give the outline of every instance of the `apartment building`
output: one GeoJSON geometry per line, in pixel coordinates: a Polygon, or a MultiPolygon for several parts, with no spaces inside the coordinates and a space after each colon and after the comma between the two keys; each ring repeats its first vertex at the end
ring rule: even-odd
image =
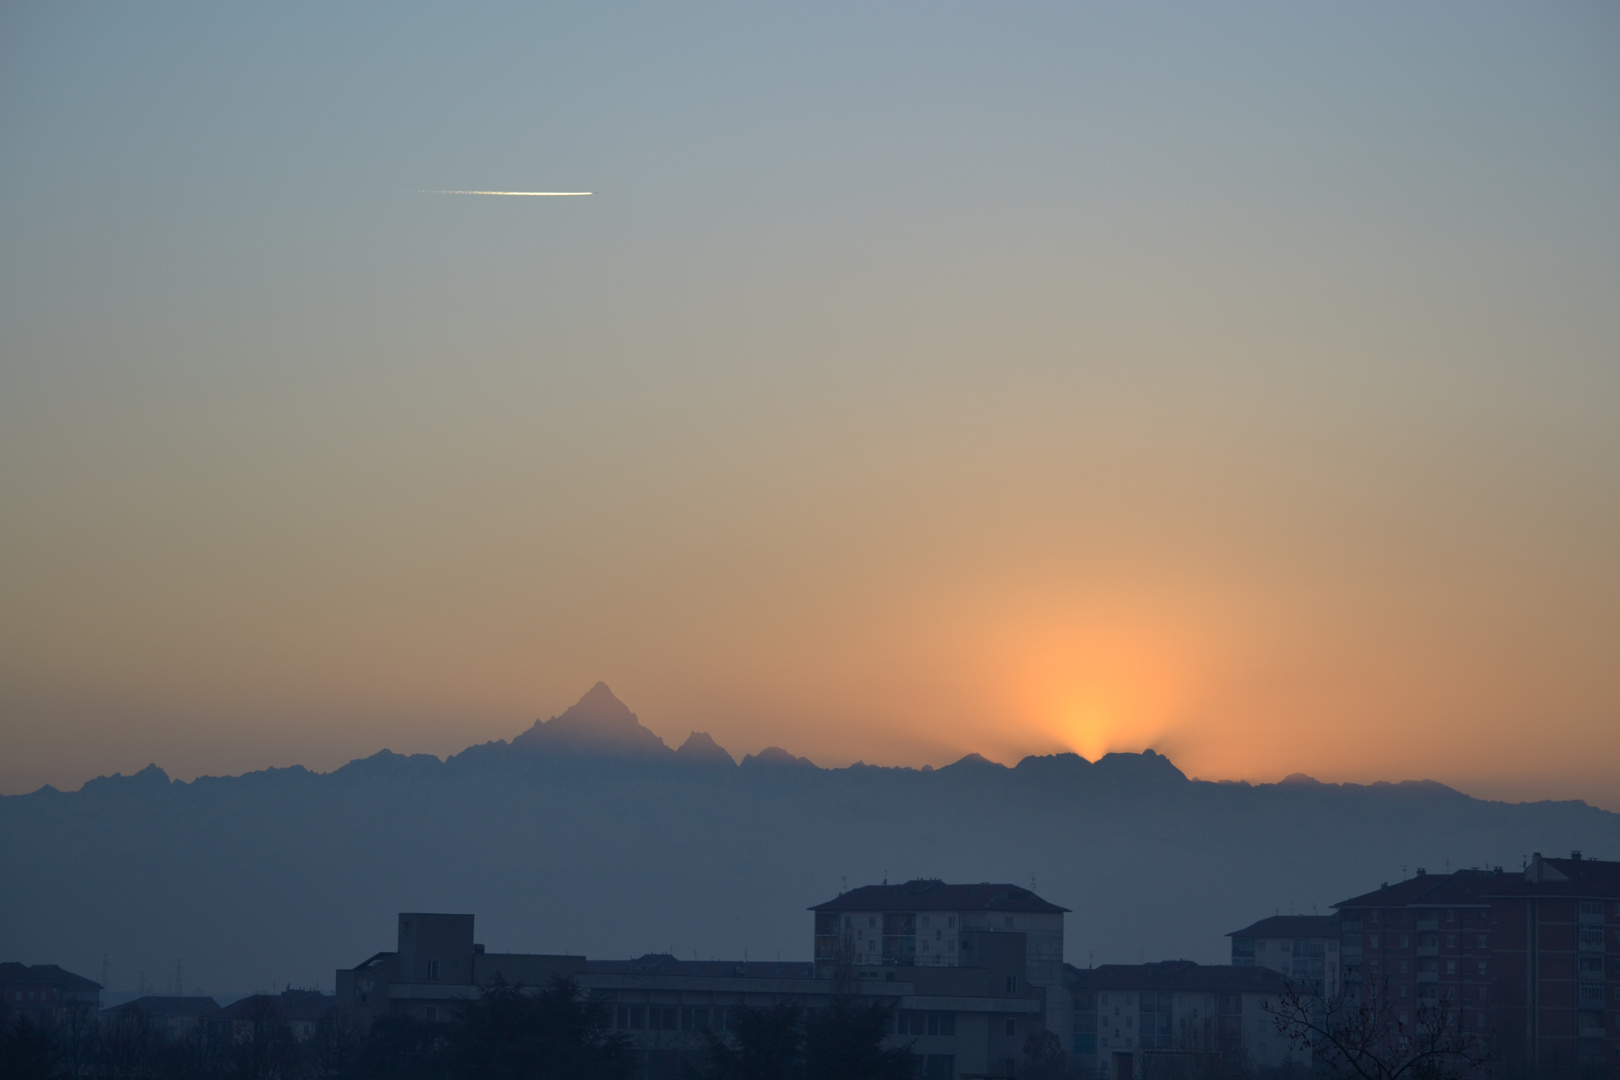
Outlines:
{"type": "Polygon", "coordinates": [[[888,967],[947,967],[979,964],[971,942],[985,934],[1021,934],[1026,947],[1025,964],[1029,984],[1047,992],[1046,1026],[1066,1037],[1068,1018],[1063,992],[1064,919],[1068,909],[1047,901],[1028,889],[1005,883],[949,884],[937,879],[918,879],[895,885],[884,884],[859,887],[814,907],[814,955],[818,975],[830,979],[838,970],[848,970],[865,979],[888,967]]]}
{"type": "Polygon", "coordinates": [[[1620,863],[1586,859],[1577,851],[1564,860],[1535,854],[1521,873],[1477,869],[1433,876],[1420,869],[1417,876],[1338,903],[1345,985],[1352,993],[1384,995],[1404,1022],[1423,1009],[1445,1009],[1454,1024],[1490,1045],[1496,1066],[1541,1077],[1620,1076],[1620,863]]]}
{"type": "Polygon", "coordinates": [[[1273,916],[1227,935],[1231,940],[1231,962],[1233,966],[1258,966],[1268,968],[1313,987],[1317,993],[1336,992],[1341,985],[1341,929],[1339,915],[1324,916],[1273,916]]]}
{"type": "Polygon", "coordinates": [[[1066,967],[1065,978],[1072,1015],[1071,1060],[1085,1076],[1103,1080],[1143,1080],[1154,1077],[1228,1075],[1245,1070],[1282,1068],[1291,1063],[1297,1052],[1279,1033],[1267,1008],[1285,992],[1289,982],[1283,974],[1262,965],[1204,965],[1180,960],[1133,965],[1106,965],[1084,969],[1066,967]]]}
{"type": "Polygon", "coordinates": [[[1045,992],[1028,979],[1026,939],[1020,932],[965,931],[956,940],[967,958],[953,965],[889,964],[858,971],[818,972],[815,962],[684,961],[662,953],[621,961],[591,960],[582,956],[489,953],[474,941],[473,915],[400,913],[396,929],[396,948],[336,973],[338,1006],[365,1026],[382,1015],[406,1015],[429,1021],[449,1021],[457,1006],[496,982],[544,987],[554,976],[567,976],[611,1005],[614,1026],[630,1038],[644,1080],[674,1080],[685,1062],[698,1060],[705,1051],[707,1031],[726,1031],[740,1009],[792,1004],[806,1009],[825,1008],[836,996],[884,1002],[895,1011],[888,1044],[911,1046],[928,1080],[955,1080],[959,1077],[1013,1076],[1027,1036],[1044,1031],[1045,992]]]}

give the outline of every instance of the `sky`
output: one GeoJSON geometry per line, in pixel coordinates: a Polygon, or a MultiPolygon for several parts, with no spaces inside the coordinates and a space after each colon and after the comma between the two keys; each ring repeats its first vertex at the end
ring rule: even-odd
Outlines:
{"type": "Polygon", "coordinates": [[[1202,778],[1437,779],[1493,799],[1581,798],[1620,811],[1620,6],[1605,4],[96,5],[63,3],[0,8],[0,745],[0,793],[59,787],[155,761],[180,778],[299,763],[324,770],[381,748],[446,755],[559,712],[601,678],[670,743],[703,729],[738,756],[774,743],[829,766],[1155,748],[1202,778]],[[435,195],[445,190],[593,191],[569,200],[435,195]]]}

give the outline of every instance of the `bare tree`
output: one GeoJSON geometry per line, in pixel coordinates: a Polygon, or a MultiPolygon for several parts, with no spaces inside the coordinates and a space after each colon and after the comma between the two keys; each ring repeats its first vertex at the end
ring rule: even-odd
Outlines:
{"type": "Polygon", "coordinates": [[[1462,1026],[1460,1013],[1439,1000],[1420,1000],[1416,1007],[1392,999],[1385,984],[1370,994],[1338,993],[1326,997],[1294,985],[1275,1002],[1264,1005],[1279,1033],[1297,1048],[1310,1054],[1317,1071],[1348,1080],[1457,1080],[1482,1073],[1491,1056],[1486,1041],[1462,1026]]]}

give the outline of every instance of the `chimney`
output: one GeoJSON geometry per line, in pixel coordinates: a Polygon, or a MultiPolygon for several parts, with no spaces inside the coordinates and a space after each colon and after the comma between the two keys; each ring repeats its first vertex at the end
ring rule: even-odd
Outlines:
{"type": "Polygon", "coordinates": [[[1581,861],[1582,857],[1582,854],[1580,850],[1572,850],[1570,854],[1570,859],[1573,861],[1581,861]]]}

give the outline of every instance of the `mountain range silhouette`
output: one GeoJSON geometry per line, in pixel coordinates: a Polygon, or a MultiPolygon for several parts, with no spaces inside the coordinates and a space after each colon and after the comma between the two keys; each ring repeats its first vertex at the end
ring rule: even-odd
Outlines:
{"type": "Polygon", "coordinates": [[[972,753],[938,770],[857,765],[826,769],[775,746],[738,760],[700,731],[672,750],[600,682],[570,708],[506,741],[476,745],[446,759],[381,751],[324,774],[297,767],[175,782],[158,766],[86,782],[76,793],[49,788],[0,800],[0,959],[56,963],[98,978],[105,958],[111,988],[155,984],[181,960],[189,985],[224,992],[331,983],[332,971],[390,946],[397,911],[474,911],[480,940],[496,951],[581,952],[608,958],[667,951],[689,958],[808,958],[812,945],[808,907],[858,884],[919,877],[1020,883],[1069,908],[1067,959],[1079,964],[1170,958],[1224,961],[1227,932],[1274,912],[1328,912],[1330,903],[1418,871],[1498,864],[1516,868],[1532,850],[1620,856],[1620,816],[1573,801],[1512,804],[1475,799],[1434,781],[1328,785],[1297,773],[1278,785],[1191,780],[1160,753],[1110,753],[1093,762],[1074,754],[1029,756],[1010,768],[972,753]]]}

